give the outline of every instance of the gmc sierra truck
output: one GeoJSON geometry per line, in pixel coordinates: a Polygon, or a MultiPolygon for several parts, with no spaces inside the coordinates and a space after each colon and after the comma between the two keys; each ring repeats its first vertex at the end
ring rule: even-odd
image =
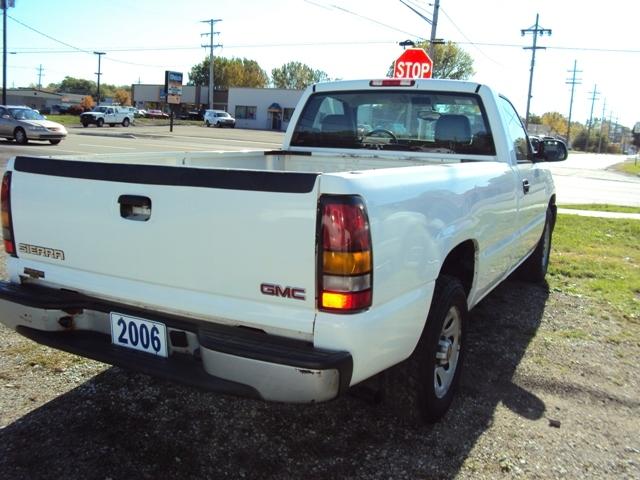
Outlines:
{"type": "Polygon", "coordinates": [[[34,341],[94,359],[216,391],[272,401],[317,402],[330,400],[400,364],[410,365],[406,389],[421,419],[432,423],[442,417],[452,401],[465,353],[467,312],[516,269],[527,280],[543,281],[547,268],[556,213],[554,184],[545,162],[566,159],[564,143],[548,138],[532,144],[513,105],[486,85],[460,81],[389,79],[319,83],[307,88],[296,109],[280,151],[165,153],[50,158],[21,156],[10,159],[2,184],[2,224],[10,278],[0,284],[0,321],[34,341]]]}

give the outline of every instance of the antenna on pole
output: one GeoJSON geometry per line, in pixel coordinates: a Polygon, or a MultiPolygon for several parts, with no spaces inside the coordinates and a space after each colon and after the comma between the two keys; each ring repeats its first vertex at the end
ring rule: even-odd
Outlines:
{"type": "Polygon", "coordinates": [[[528,91],[525,124],[525,128],[528,128],[530,109],[530,103],[532,96],[532,87],[536,49],[544,49],[547,47],[541,47],[537,46],[537,39],[538,35],[542,36],[545,34],[551,35],[553,30],[540,27],[539,22],[539,14],[536,14],[536,20],[535,25],[527,29],[521,29],[521,35],[524,36],[528,33],[533,33],[533,42],[532,47],[522,47],[525,49],[532,49],[532,54],[530,70],[530,75],[528,91]]]}

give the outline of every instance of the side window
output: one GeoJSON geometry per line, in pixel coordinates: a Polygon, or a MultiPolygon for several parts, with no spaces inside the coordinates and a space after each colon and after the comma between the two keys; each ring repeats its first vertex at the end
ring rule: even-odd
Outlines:
{"type": "Polygon", "coordinates": [[[513,143],[516,154],[516,159],[519,161],[530,161],[528,138],[526,131],[513,105],[504,97],[500,97],[499,101],[500,113],[507,128],[508,139],[513,143]]]}
{"type": "Polygon", "coordinates": [[[0,118],[1,118],[5,115],[7,115],[7,112],[5,108],[0,108],[0,118]]]}

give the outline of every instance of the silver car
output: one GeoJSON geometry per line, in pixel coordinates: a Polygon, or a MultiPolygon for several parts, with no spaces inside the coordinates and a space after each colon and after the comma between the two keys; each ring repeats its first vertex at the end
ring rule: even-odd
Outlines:
{"type": "Polygon", "coordinates": [[[0,106],[0,136],[10,140],[14,139],[18,144],[26,144],[30,140],[48,141],[54,145],[58,144],[67,136],[67,131],[64,126],[58,123],[48,120],[37,111],[25,106],[0,106]]]}

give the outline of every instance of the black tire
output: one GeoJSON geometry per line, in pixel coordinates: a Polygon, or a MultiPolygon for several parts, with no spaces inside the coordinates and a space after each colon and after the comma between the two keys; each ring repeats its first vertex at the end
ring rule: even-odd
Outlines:
{"type": "Polygon", "coordinates": [[[60,139],[54,139],[56,140],[51,139],[53,140],[49,140],[50,144],[54,145],[58,145],[61,141],[60,139]]]}
{"type": "Polygon", "coordinates": [[[130,122],[129,118],[125,118],[122,123],[122,126],[125,127],[129,127],[130,123],[130,122]]]}
{"type": "Polygon", "coordinates": [[[14,132],[14,137],[15,141],[19,144],[24,145],[28,143],[28,138],[24,129],[20,128],[16,128],[14,132]]]}
{"type": "Polygon", "coordinates": [[[88,122],[82,122],[82,126],[85,128],[87,128],[89,124],[88,122]]]}
{"type": "Polygon", "coordinates": [[[543,233],[535,249],[527,259],[519,268],[516,275],[522,280],[533,283],[540,283],[544,281],[548,268],[551,249],[552,237],[554,222],[554,217],[549,208],[546,213],[546,218],[543,233]]]}
{"type": "Polygon", "coordinates": [[[387,409],[391,410],[400,417],[416,423],[435,423],[443,417],[451,405],[460,378],[466,343],[467,302],[465,292],[459,280],[453,277],[441,275],[436,282],[435,288],[427,319],[420,339],[414,351],[408,359],[390,370],[385,377],[382,397],[387,409]]]}
{"type": "Polygon", "coordinates": [[[206,120],[205,122],[205,126],[208,127],[210,127],[210,123],[209,120],[206,120]]]}
{"type": "Polygon", "coordinates": [[[100,118],[98,118],[96,122],[96,126],[99,127],[103,127],[104,123],[104,119],[100,118]]]}

